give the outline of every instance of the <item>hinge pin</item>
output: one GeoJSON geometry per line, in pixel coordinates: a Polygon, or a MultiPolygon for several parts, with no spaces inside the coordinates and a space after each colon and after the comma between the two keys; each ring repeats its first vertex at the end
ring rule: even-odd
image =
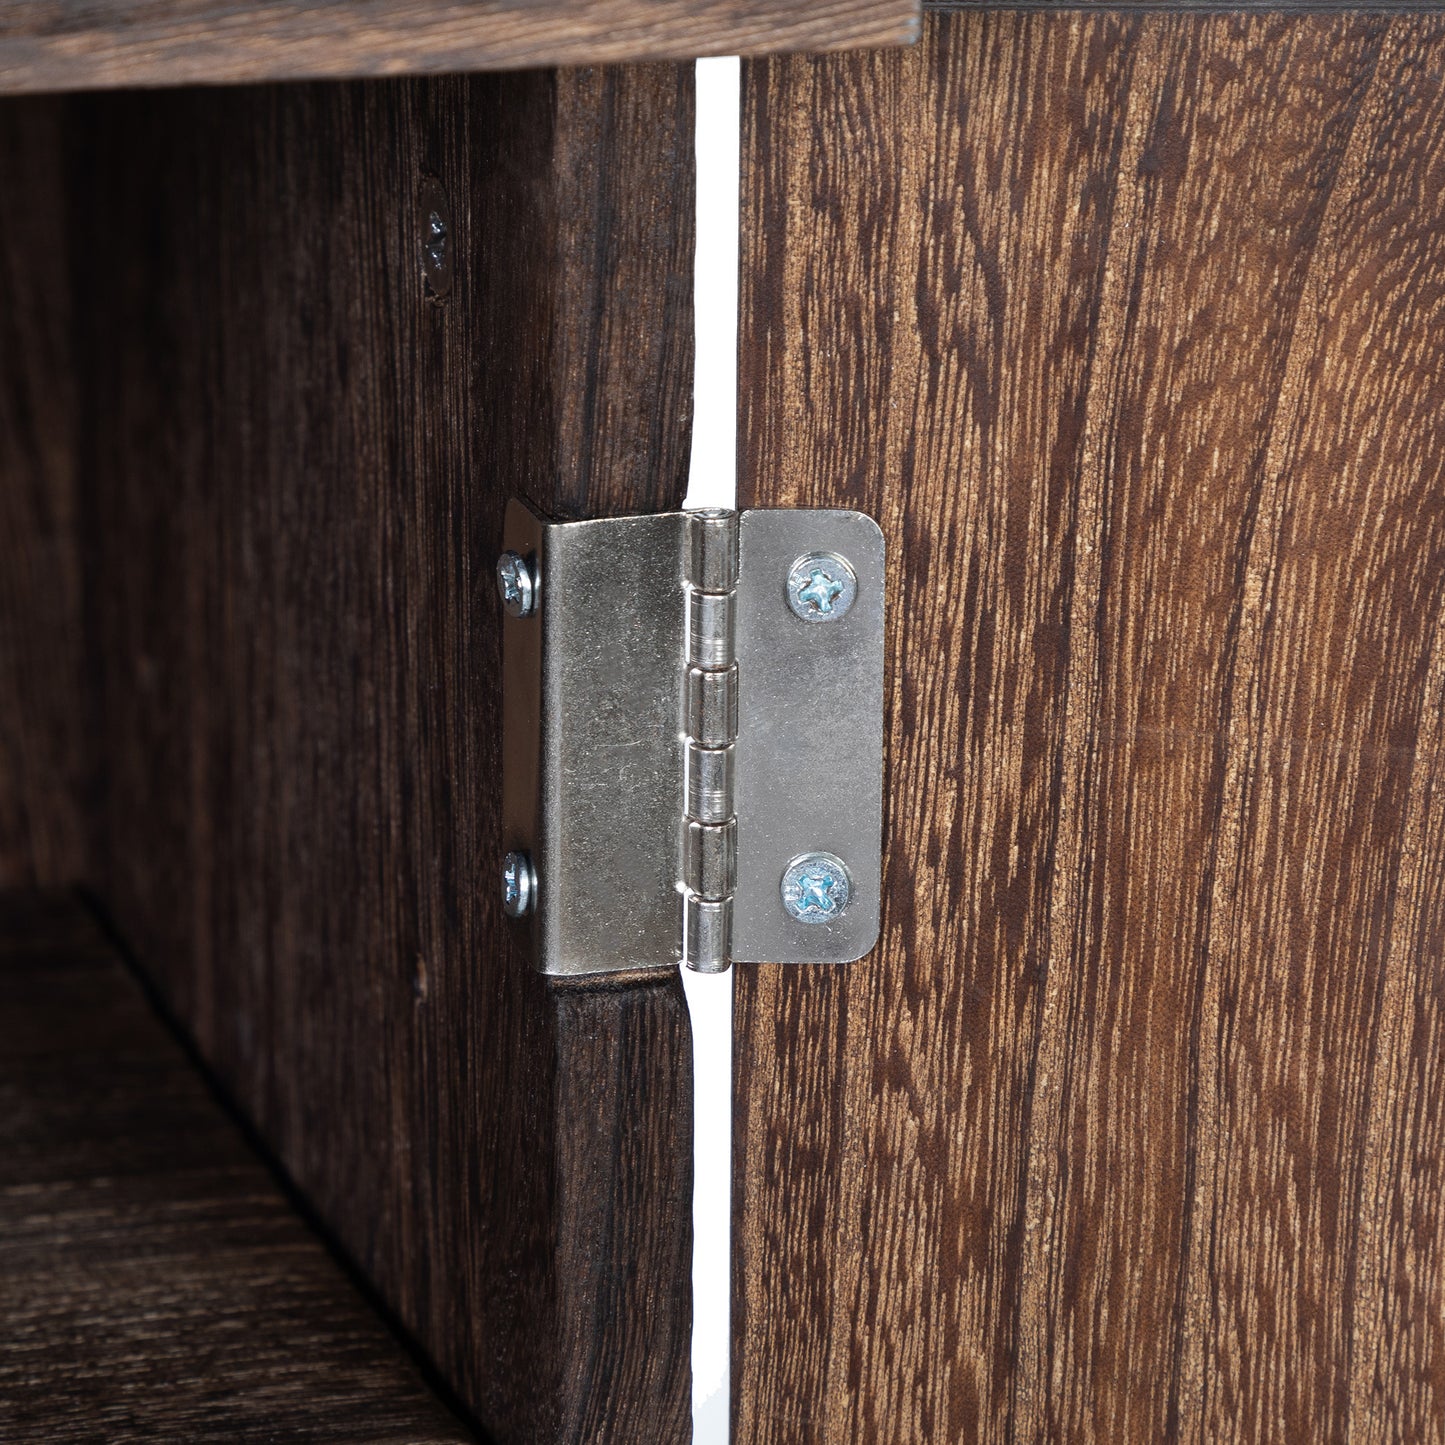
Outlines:
{"type": "Polygon", "coordinates": [[[733,899],[736,886],[736,837],[734,755],[738,726],[738,670],[735,657],[734,598],[738,572],[738,524],[736,512],[702,511],[688,514],[684,565],[688,596],[688,625],[685,724],[687,737],[685,760],[686,835],[683,862],[683,958],[688,967],[698,972],[722,972],[731,964],[733,899]]]}

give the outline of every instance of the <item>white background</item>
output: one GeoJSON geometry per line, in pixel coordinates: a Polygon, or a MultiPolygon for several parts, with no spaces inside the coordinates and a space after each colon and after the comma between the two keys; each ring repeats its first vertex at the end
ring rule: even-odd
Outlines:
{"type": "MultiPolygon", "coordinates": [[[[740,62],[735,58],[699,60],[696,65],[697,232],[694,296],[696,345],[693,438],[686,507],[732,507],[736,505],[737,360],[740,125],[740,62]]],[[[731,1125],[732,973],[702,975],[681,970],[692,1022],[694,1062],[694,1300],[692,1348],[694,1445],[728,1445],[731,1125]]]]}

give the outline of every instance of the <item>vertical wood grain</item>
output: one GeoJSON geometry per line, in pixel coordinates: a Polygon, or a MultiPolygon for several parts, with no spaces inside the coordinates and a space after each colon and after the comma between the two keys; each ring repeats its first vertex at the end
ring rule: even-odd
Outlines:
{"type": "Polygon", "coordinates": [[[0,539],[0,783],[0,888],[72,883],[82,874],[84,843],[79,801],[82,762],[80,576],[75,500],[76,422],[64,174],[63,107],[48,99],[0,105],[0,539]]]}
{"type": "Polygon", "coordinates": [[[1439,940],[1427,920],[1445,865],[1429,809],[1438,735],[1445,447],[1438,347],[1445,210],[1445,31],[1427,18],[968,14],[930,16],[916,53],[760,63],[749,68],[744,285],[744,489],[751,504],[861,505],[884,523],[892,558],[884,944],[861,966],[748,970],[738,979],[736,1417],[744,1440],[1335,1438],[1349,1427],[1420,1437],[1445,1427],[1439,1368],[1445,1261],[1436,1206],[1439,940]]]}
{"type": "Polygon", "coordinates": [[[500,611],[492,575],[506,500],[521,493],[559,516],[644,510],[678,503],[685,483],[690,398],[691,88],[686,70],[664,66],[418,82],[126,95],[75,101],[71,145],[84,431],[82,461],[95,892],[219,1075],[337,1237],[498,1440],[686,1439],[689,1431],[690,1042],[678,980],[621,988],[552,986],[533,974],[500,907],[500,611]],[[456,281],[441,301],[423,286],[421,187],[431,177],[449,196],[456,281]]]}

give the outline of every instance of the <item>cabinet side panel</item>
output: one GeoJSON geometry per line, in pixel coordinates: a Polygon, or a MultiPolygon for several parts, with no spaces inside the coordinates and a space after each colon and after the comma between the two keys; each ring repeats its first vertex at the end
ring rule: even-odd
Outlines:
{"type": "Polygon", "coordinates": [[[662,66],[479,78],[123,95],[87,99],[73,165],[81,270],[88,656],[96,719],[95,892],[214,1069],[339,1240],[499,1440],[569,1440],[601,1398],[635,1439],[684,1440],[689,1426],[690,1046],[678,981],[567,994],[535,976],[500,901],[500,611],[492,576],[507,498],[518,494],[557,514],[675,507],[683,489],[690,389],[691,89],[687,70],[662,66]],[[433,296],[422,270],[436,215],[450,256],[451,288],[433,296]],[[598,1304],[624,1290],[650,1304],[623,1319],[598,1304]]]}
{"type": "Polygon", "coordinates": [[[84,834],[79,811],[82,735],[79,538],[75,508],[76,416],[71,332],[72,294],[66,260],[69,248],[64,176],[66,102],[49,98],[0,102],[0,889],[73,883],[81,876],[84,834]]]}

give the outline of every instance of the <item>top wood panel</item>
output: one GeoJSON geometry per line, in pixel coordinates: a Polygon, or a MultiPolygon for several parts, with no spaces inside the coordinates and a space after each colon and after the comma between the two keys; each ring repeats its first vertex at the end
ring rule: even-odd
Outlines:
{"type": "Polygon", "coordinates": [[[377,0],[353,5],[332,0],[278,0],[259,6],[196,0],[12,0],[0,4],[0,92],[14,92],[488,70],[798,50],[815,51],[906,43],[917,33],[918,0],[577,0],[489,0],[488,4],[439,0],[377,0]]]}
{"type": "Polygon", "coordinates": [[[882,520],[891,549],[888,811],[883,945],[850,969],[748,968],[738,976],[736,1419],[746,1441],[1095,1440],[1426,1440],[1445,1431],[1445,1031],[1445,812],[1439,805],[1445,684],[1445,29],[1436,18],[974,13],[929,18],[918,51],[768,62],[749,69],[744,375],[746,503],[864,507],[882,520]]]}

